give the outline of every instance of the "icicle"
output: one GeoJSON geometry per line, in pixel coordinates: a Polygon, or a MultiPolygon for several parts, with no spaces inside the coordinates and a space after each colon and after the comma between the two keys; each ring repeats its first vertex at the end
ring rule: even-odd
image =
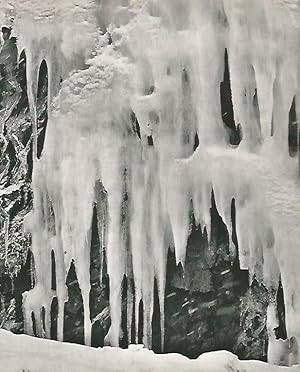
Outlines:
{"type": "Polygon", "coordinates": [[[163,352],[164,346],[165,312],[164,308],[165,298],[166,272],[167,258],[167,242],[165,238],[166,233],[163,228],[164,224],[162,219],[162,215],[161,206],[159,195],[160,195],[159,191],[155,190],[153,198],[151,205],[152,223],[151,234],[152,242],[151,242],[154,249],[153,255],[154,261],[154,267],[155,277],[157,282],[160,313],[161,342],[161,349],[163,352]]]}
{"type": "Polygon", "coordinates": [[[33,331],[33,326],[31,316],[31,312],[29,311],[27,306],[25,306],[26,302],[26,297],[28,296],[28,292],[24,292],[22,296],[23,302],[23,307],[24,325],[24,332],[29,335],[34,336],[33,331]]]}
{"type": "MultiPolygon", "coordinates": [[[[59,219],[56,219],[56,224],[55,226],[57,233],[54,246],[55,251],[56,275],[56,291],[55,295],[56,295],[58,305],[57,322],[57,341],[63,341],[64,317],[64,309],[65,303],[68,298],[68,292],[66,284],[66,273],[64,261],[64,252],[62,247],[61,236],[61,228],[59,219]]],[[[59,216],[59,210],[57,207],[56,202],[53,207],[54,207],[54,211],[55,215],[59,216]]]]}
{"type": "Polygon", "coordinates": [[[265,67],[260,66],[260,70],[255,69],[256,73],[257,93],[258,100],[260,112],[261,131],[263,139],[267,139],[271,136],[272,130],[271,125],[272,121],[273,101],[273,96],[268,93],[273,91],[273,87],[275,76],[275,68],[272,69],[271,60],[268,64],[268,71],[266,71],[265,67]]]}
{"type": "Polygon", "coordinates": [[[176,264],[182,263],[184,266],[186,251],[186,245],[188,237],[189,227],[189,222],[190,202],[191,198],[188,184],[181,181],[187,177],[185,173],[184,164],[178,162],[174,167],[170,176],[169,182],[168,205],[168,209],[174,238],[175,248],[176,264]]]}
{"type": "MultiPolygon", "coordinates": [[[[51,311],[51,302],[49,307],[48,303],[44,308],[44,312],[43,317],[44,315],[45,329],[45,338],[50,339],[51,337],[51,315],[50,317],[51,311]]],[[[52,303],[52,298],[51,301],[52,303]]]]}
{"type": "Polygon", "coordinates": [[[50,54],[49,61],[47,58],[48,76],[48,120],[51,119],[52,110],[53,98],[58,94],[60,82],[60,77],[61,73],[58,60],[57,61],[57,56],[55,55],[56,49],[54,46],[54,50],[52,50],[50,54]]]}
{"type": "Polygon", "coordinates": [[[139,317],[140,313],[139,311],[141,298],[136,295],[135,298],[135,344],[138,344],[139,342],[139,317]]]}
{"type": "Polygon", "coordinates": [[[58,298],[58,306],[57,325],[57,340],[62,342],[64,339],[63,331],[64,327],[64,311],[65,299],[58,298]]]}
{"type": "Polygon", "coordinates": [[[127,276],[127,292],[126,296],[127,300],[127,330],[128,340],[128,344],[133,343],[134,340],[132,338],[132,329],[133,311],[134,307],[133,304],[134,297],[132,284],[132,280],[131,276],[127,276]]]}
{"type": "Polygon", "coordinates": [[[35,273],[35,269],[34,258],[32,254],[31,253],[30,260],[30,275],[31,289],[33,288],[36,281],[35,273]]]}
{"type": "Polygon", "coordinates": [[[111,152],[111,158],[103,159],[101,159],[102,169],[102,180],[108,196],[108,210],[109,218],[107,244],[107,268],[110,284],[110,304],[112,324],[109,333],[109,341],[112,346],[119,346],[119,339],[121,323],[121,287],[122,279],[125,273],[125,267],[123,247],[121,239],[121,231],[120,226],[122,195],[122,185],[120,161],[117,147],[116,149],[113,148],[111,152]]]}
{"type": "Polygon", "coordinates": [[[165,291],[165,278],[163,282],[164,283],[159,284],[158,287],[159,304],[160,308],[160,321],[161,339],[161,343],[160,348],[161,346],[161,352],[164,352],[165,336],[165,291]]]}
{"type": "MultiPolygon", "coordinates": [[[[79,288],[80,288],[83,302],[84,322],[84,339],[86,345],[91,345],[91,330],[90,307],[90,300],[89,302],[90,294],[90,276],[89,272],[90,264],[90,255],[89,250],[91,239],[90,233],[86,238],[85,247],[79,247],[79,251],[84,252],[82,255],[77,253],[78,254],[76,258],[75,265],[76,272],[78,280],[79,288]]],[[[91,226],[92,220],[90,224],[91,226]]]]}
{"type": "Polygon", "coordinates": [[[153,313],[154,295],[153,291],[154,285],[154,280],[146,277],[144,279],[146,283],[148,291],[145,293],[143,293],[143,343],[145,347],[151,349],[152,347],[152,319],[153,313]]]}
{"type": "Polygon", "coordinates": [[[132,264],[134,281],[135,295],[135,343],[138,343],[139,310],[139,305],[142,294],[142,276],[143,278],[142,263],[143,258],[142,254],[142,250],[145,244],[145,232],[143,222],[143,210],[144,198],[143,192],[144,182],[144,177],[141,165],[139,162],[134,161],[131,174],[132,179],[131,182],[132,213],[130,221],[130,235],[132,258],[132,264]]]}
{"type": "Polygon", "coordinates": [[[97,223],[99,240],[100,248],[99,246],[100,262],[100,274],[99,272],[100,287],[103,283],[103,273],[105,257],[106,252],[105,252],[107,244],[107,230],[108,220],[107,216],[108,212],[107,207],[107,195],[105,190],[101,182],[97,180],[95,186],[95,199],[97,206],[96,211],[97,209],[97,223]]]}

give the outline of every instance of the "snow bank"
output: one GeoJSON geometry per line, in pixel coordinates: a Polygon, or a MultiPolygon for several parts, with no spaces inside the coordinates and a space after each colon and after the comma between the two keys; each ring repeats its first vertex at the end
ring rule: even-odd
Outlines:
{"type": "Polygon", "coordinates": [[[6,331],[0,330],[0,371],[7,372],[19,372],[23,371],[30,372],[62,372],[66,371],[79,372],[94,372],[98,371],[107,372],[136,372],[161,371],[214,372],[261,372],[292,371],[296,372],[300,371],[300,367],[295,367],[290,369],[271,366],[263,362],[249,361],[239,361],[236,356],[226,351],[211,352],[201,355],[197,360],[192,360],[177,354],[173,354],[157,355],[139,345],[130,346],[128,350],[116,348],[107,347],[95,349],[83,346],[39,339],[22,335],[14,335],[6,331]]]}

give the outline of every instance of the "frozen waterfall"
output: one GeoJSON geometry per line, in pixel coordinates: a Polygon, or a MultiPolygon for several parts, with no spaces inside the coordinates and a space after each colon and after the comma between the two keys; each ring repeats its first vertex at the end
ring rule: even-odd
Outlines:
{"type": "Polygon", "coordinates": [[[91,343],[90,292],[90,254],[93,207],[97,208],[102,264],[106,263],[109,280],[111,326],[106,337],[108,344],[118,347],[121,328],[121,298],[123,277],[132,278],[134,284],[127,287],[127,328],[131,331],[135,320],[133,343],[138,341],[139,304],[143,302],[143,343],[150,349],[152,342],[152,323],[155,279],[158,287],[162,348],[164,341],[164,303],[168,247],[174,249],[177,263],[184,268],[187,242],[191,227],[191,214],[209,240],[211,233],[211,195],[213,191],[217,209],[231,237],[236,230],[237,243],[230,241],[230,250],[233,258],[238,255],[240,267],[249,271],[250,281],[255,278],[269,290],[268,320],[269,359],[272,363],[282,351],[280,341],[275,339],[274,330],[279,323],[274,310],[279,279],[284,291],[287,334],[300,342],[300,219],[299,144],[291,157],[289,150],[289,112],[294,101],[296,117],[300,117],[299,11],[297,1],[257,0],[163,0],[51,1],[43,2],[27,1],[0,4],[3,21],[14,16],[14,31],[18,39],[18,50],[26,53],[28,99],[35,133],[33,175],[33,210],[25,219],[25,227],[32,235],[32,252],[35,264],[35,286],[22,296],[26,333],[33,335],[33,313],[37,336],[50,338],[50,309],[54,297],[58,303],[57,338],[63,341],[64,305],[68,298],[66,278],[73,261],[84,305],[84,335],[87,346],[91,343]],[[48,69],[48,122],[42,157],[37,156],[36,105],[39,67],[44,59],[48,69]],[[225,55],[227,59],[233,111],[231,129],[222,115],[220,87],[224,80],[225,55]],[[51,286],[53,255],[55,260],[55,290],[51,286]],[[235,200],[236,226],[232,222],[232,204],[235,200]],[[237,132],[240,140],[234,143],[229,136],[237,132]]]}

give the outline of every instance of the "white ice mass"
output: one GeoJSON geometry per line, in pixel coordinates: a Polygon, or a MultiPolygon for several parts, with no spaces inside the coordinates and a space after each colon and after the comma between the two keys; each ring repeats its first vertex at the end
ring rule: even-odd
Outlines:
{"type": "MultiPolygon", "coordinates": [[[[27,84],[31,115],[35,124],[38,75],[40,63],[46,60],[49,76],[48,101],[49,119],[43,153],[39,160],[35,149],[33,177],[34,209],[26,218],[25,227],[32,235],[32,248],[35,264],[35,286],[23,296],[26,334],[33,335],[32,311],[35,317],[38,336],[50,338],[50,309],[54,296],[58,301],[57,339],[63,340],[63,310],[67,297],[66,276],[73,260],[83,300],[85,344],[91,343],[91,323],[89,309],[90,275],[89,271],[91,226],[94,202],[100,219],[100,242],[106,255],[110,292],[111,324],[107,340],[111,346],[118,346],[121,326],[121,287],[123,276],[133,272],[134,287],[128,295],[135,303],[128,303],[128,326],[131,330],[132,312],[142,300],[144,305],[143,343],[151,349],[154,282],[156,277],[159,293],[162,334],[164,329],[164,297],[168,246],[174,247],[177,263],[184,265],[191,212],[209,239],[211,195],[213,189],[217,209],[232,236],[231,203],[235,199],[238,254],[241,268],[249,270],[250,279],[255,276],[274,296],[270,296],[268,310],[269,362],[275,362],[284,349],[273,333],[278,321],[275,314],[275,296],[280,278],[283,286],[288,337],[294,336],[300,345],[300,205],[299,156],[290,157],[288,145],[288,118],[293,99],[300,117],[299,1],[259,0],[84,0],[20,1],[2,1],[0,8],[0,18],[6,23],[12,19],[20,53],[25,50],[27,61],[27,84]],[[239,145],[231,145],[221,117],[220,84],[223,80],[225,48],[227,50],[235,125],[240,127],[242,139],[239,145]],[[51,290],[51,250],[55,253],[57,290],[51,290]],[[125,191],[128,196],[127,220],[122,219],[125,191]],[[196,133],[200,145],[194,150],[194,141],[196,133]],[[42,307],[47,318],[43,327],[42,307]]],[[[232,255],[236,251],[232,241],[232,255]]]]}

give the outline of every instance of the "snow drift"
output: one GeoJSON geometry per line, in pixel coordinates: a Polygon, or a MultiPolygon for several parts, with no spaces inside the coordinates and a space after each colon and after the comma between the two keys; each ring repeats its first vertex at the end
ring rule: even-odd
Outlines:
{"type": "MultiPolygon", "coordinates": [[[[229,372],[241,371],[246,372],[263,372],[288,370],[285,368],[271,366],[263,362],[251,361],[239,361],[236,356],[226,351],[214,352],[204,354],[195,360],[190,360],[178,354],[157,355],[139,345],[132,345],[126,350],[115,348],[106,347],[102,349],[93,349],[73,344],[63,344],[52,341],[43,340],[26,336],[17,336],[5,331],[0,331],[1,361],[0,371],[11,372],[22,371],[39,372],[42,370],[46,372],[57,372],[69,370],[76,372],[93,372],[97,371],[114,372],[137,371],[145,372],[152,371],[178,371],[229,372]]],[[[299,367],[295,367],[291,370],[295,372],[299,371],[299,367]]]]}

